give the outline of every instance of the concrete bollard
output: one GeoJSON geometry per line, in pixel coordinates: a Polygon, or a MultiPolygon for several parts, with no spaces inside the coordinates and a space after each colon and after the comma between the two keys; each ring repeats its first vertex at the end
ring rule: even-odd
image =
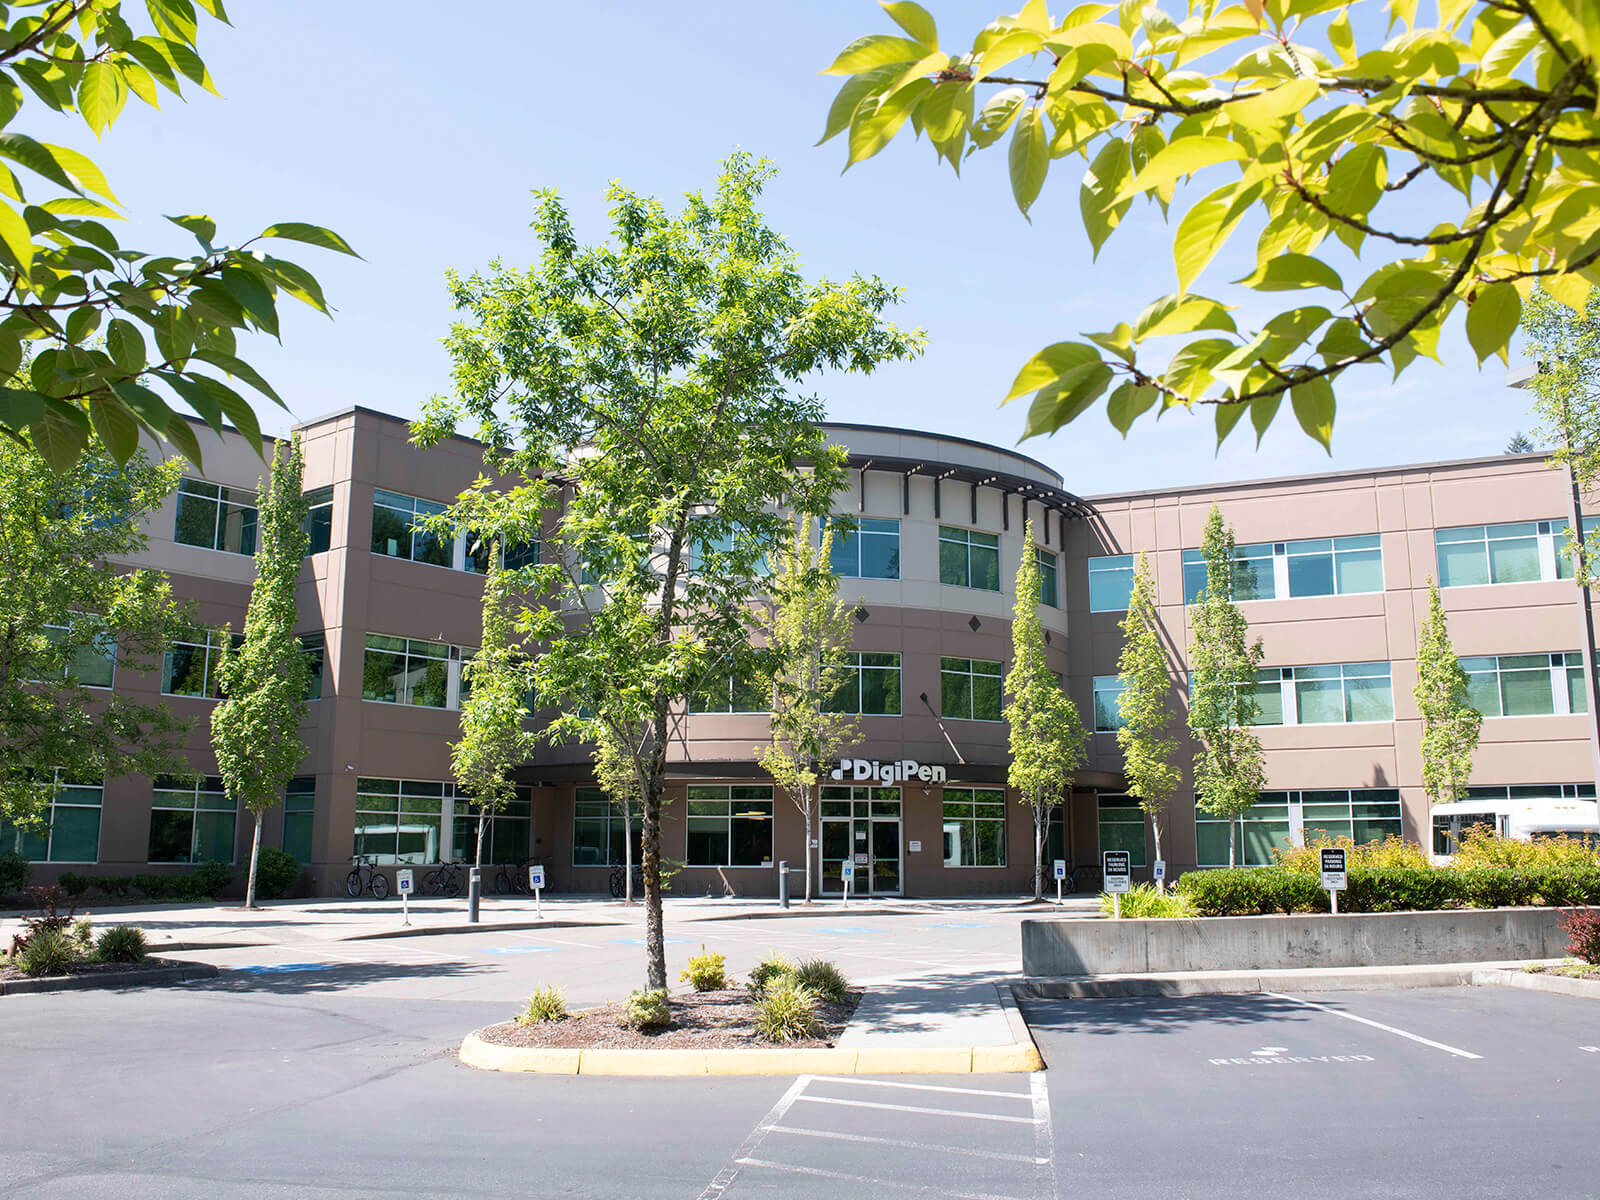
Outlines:
{"type": "Polygon", "coordinates": [[[786,909],[790,907],[789,884],[788,877],[788,861],[779,861],[778,866],[778,895],[781,908],[786,909]]]}
{"type": "Polygon", "coordinates": [[[481,890],[481,870],[476,866],[470,869],[468,890],[469,910],[468,918],[470,923],[479,923],[479,905],[481,890]]]}

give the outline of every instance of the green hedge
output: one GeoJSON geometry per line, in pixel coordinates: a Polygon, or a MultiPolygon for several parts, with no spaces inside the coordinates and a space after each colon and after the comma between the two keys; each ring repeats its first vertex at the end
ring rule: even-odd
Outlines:
{"type": "MultiPolygon", "coordinates": [[[[1348,888],[1340,897],[1340,912],[1388,912],[1512,906],[1563,906],[1600,904],[1600,864],[1520,869],[1492,868],[1353,868],[1348,871],[1348,888]]],[[[1202,916],[1241,915],[1329,911],[1329,901],[1318,876],[1272,867],[1191,871],[1183,875],[1176,886],[1202,916]]]]}
{"type": "Polygon", "coordinates": [[[177,874],[141,874],[133,876],[100,876],[69,872],[62,872],[58,884],[76,900],[91,890],[97,890],[106,896],[124,897],[134,890],[150,901],[186,901],[193,902],[213,899],[233,881],[233,871],[226,863],[210,862],[193,871],[177,874]]]}

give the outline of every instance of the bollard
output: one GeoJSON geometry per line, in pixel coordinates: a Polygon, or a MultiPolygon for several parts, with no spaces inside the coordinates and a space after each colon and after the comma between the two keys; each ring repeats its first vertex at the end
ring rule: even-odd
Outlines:
{"type": "Polygon", "coordinates": [[[481,870],[476,866],[470,869],[468,890],[469,910],[468,919],[470,923],[479,923],[479,905],[481,885],[481,870]]]}
{"type": "Polygon", "coordinates": [[[780,861],[778,865],[778,895],[781,908],[786,909],[790,907],[788,872],[788,861],[780,861]]]}

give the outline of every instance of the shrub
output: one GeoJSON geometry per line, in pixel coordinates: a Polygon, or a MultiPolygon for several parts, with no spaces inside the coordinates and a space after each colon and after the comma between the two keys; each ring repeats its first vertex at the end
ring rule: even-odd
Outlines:
{"type": "Polygon", "coordinates": [[[299,879],[302,873],[302,866],[295,857],[278,848],[262,846],[258,852],[256,879],[257,898],[271,900],[283,896],[299,879]]]}
{"type": "Polygon", "coordinates": [[[1600,912],[1593,908],[1573,908],[1562,913],[1560,923],[1569,940],[1569,953],[1586,963],[1600,965],[1600,912]]]}
{"type": "Polygon", "coordinates": [[[12,851],[0,853],[0,895],[17,894],[26,887],[30,869],[30,865],[27,859],[12,851]]]}
{"type": "Polygon", "coordinates": [[[723,989],[726,985],[725,956],[719,953],[708,953],[703,943],[701,955],[691,956],[686,969],[680,973],[679,979],[689,981],[697,993],[723,989]]]}
{"type": "Polygon", "coordinates": [[[516,1024],[526,1026],[565,1019],[567,1012],[564,996],[559,987],[552,985],[535,990],[530,996],[526,1010],[515,1018],[516,1024]]]}
{"type": "Polygon", "coordinates": [[[16,962],[22,971],[31,976],[58,975],[67,973],[80,957],[76,942],[70,929],[58,925],[39,929],[30,936],[18,955],[16,962]]]}
{"type": "Polygon", "coordinates": [[[1184,874],[1176,886],[1176,894],[1192,904],[1194,914],[1202,916],[1266,914],[1302,911],[1327,911],[1327,895],[1321,891],[1319,877],[1277,867],[1260,867],[1192,871],[1184,874]]]}
{"type": "Polygon", "coordinates": [[[639,990],[632,992],[625,1003],[622,1024],[627,1027],[647,1032],[667,1028],[671,1023],[671,1012],[666,988],[639,990]]]}
{"type": "MultiPolygon", "coordinates": [[[[1152,883],[1143,883],[1135,886],[1122,897],[1120,909],[1123,916],[1131,918],[1173,918],[1192,917],[1196,915],[1195,905],[1188,895],[1176,892],[1163,892],[1152,883]]],[[[1101,911],[1109,916],[1114,910],[1113,897],[1109,894],[1102,894],[1100,900],[1101,911]]]]}
{"type": "MultiPolygon", "coordinates": [[[[1349,889],[1340,896],[1340,911],[1357,912],[1427,911],[1459,906],[1463,902],[1464,884],[1457,872],[1432,868],[1414,869],[1398,868],[1384,869],[1354,868],[1347,871],[1349,889]]],[[[1320,877],[1315,882],[1320,887],[1320,877]]]]}
{"type": "Polygon", "coordinates": [[[765,993],[754,1005],[754,1021],[758,1031],[765,1040],[780,1043],[819,1036],[824,1030],[817,1014],[817,993],[800,983],[791,975],[774,978],[769,984],[765,993]]]}
{"type": "Polygon", "coordinates": [[[822,998],[834,1002],[844,1001],[849,988],[849,982],[839,969],[829,961],[814,959],[800,962],[793,970],[792,977],[796,984],[810,990],[822,998]]]}
{"type": "Polygon", "coordinates": [[[1547,869],[1551,868],[1600,869],[1600,851],[1585,841],[1566,837],[1540,837],[1528,842],[1502,837],[1489,826],[1480,824],[1463,832],[1456,848],[1453,865],[1459,868],[1547,869]]]}
{"type": "Polygon", "coordinates": [[[1290,871],[1320,876],[1320,851],[1326,848],[1344,848],[1346,855],[1347,869],[1363,868],[1380,869],[1423,869],[1432,865],[1421,846],[1393,835],[1377,842],[1357,843],[1347,836],[1330,839],[1320,834],[1315,840],[1302,847],[1276,847],[1273,852],[1276,865],[1290,871]]]}
{"type": "Polygon", "coordinates": [[[95,885],[95,881],[92,876],[73,872],[63,872],[58,878],[58,885],[76,902],[95,885]]]}
{"type": "Polygon", "coordinates": [[[78,955],[85,956],[91,954],[94,944],[94,936],[92,920],[86,916],[73,922],[71,926],[71,936],[78,955]]]}
{"type": "Polygon", "coordinates": [[[151,901],[180,901],[195,902],[214,898],[233,881],[232,869],[226,864],[210,861],[191,873],[164,875],[149,873],[133,876],[131,885],[151,901]]]}
{"type": "Polygon", "coordinates": [[[131,963],[143,961],[147,956],[146,940],[143,931],[136,926],[120,925],[106,930],[100,934],[96,944],[96,955],[103,962],[131,963]]]}
{"type": "Polygon", "coordinates": [[[771,951],[768,956],[756,965],[750,972],[747,986],[752,996],[759,998],[776,979],[792,975],[794,968],[793,964],[779,952],[771,951]]]}

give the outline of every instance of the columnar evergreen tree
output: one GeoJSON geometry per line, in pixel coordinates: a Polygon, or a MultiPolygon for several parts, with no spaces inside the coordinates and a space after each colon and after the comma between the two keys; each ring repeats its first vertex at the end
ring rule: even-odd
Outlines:
{"type": "Polygon", "coordinates": [[[831,567],[831,549],[836,532],[832,522],[824,525],[820,545],[814,538],[811,517],[798,514],[790,534],[777,550],[775,569],[768,583],[768,616],[766,626],[767,681],[770,687],[771,741],[761,750],[759,762],[803,813],[805,837],[805,902],[812,903],[816,856],[811,849],[824,764],[838,758],[861,739],[860,722],[856,715],[830,711],[830,701],[846,678],[855,605],[838,598],[838,577],[831,567]]]}
{"type": "Polygon", "coordinates": [[[1136,797],[1151,822],[1156,859],[1162,859],[1162,824],[1167,806],[1180,784],[1179,745],[1173,729],[1174,715],[1169,701],[1172,685],[1165,653],[1160,639],[1153,580],[1145,554],[1137,557],[1134,584],[1122,626],[1124,641],[1118,668],[1121,688],[1118,698],[1121,723],[1115,735],[1122,753],[1129,792],[1136,797]]]}
{"type": "Polygon", "coordinates": [[[258,549],[255,557],[256,575],[244,623],[244,643],[235,651],[225,636],[218,675],[224,699],[211,713],[212,745],[227,795],[255,815],[245,900],[246,908],[254,905],[256,873],[264,813],[282,800],[286,783],[307,752],[297,733],[306,712],[310,672],[294,629],[297,618],[297,588],[308,545],[302,489],[303,460],[297,438],[273,454],[270,477],[258,505],[258,549]]]}
{"type": "Polygon", "coordinates": [[[594,751],[593,768],[597,784],[622,814],[623,839],[624,901],[630,905],[635,901],[633,876],[633,826],[635,811],[641,802],[642,792],[638,764],[644,759],[644,744],[649,735],[649,726],[641,722],[632,722],[621,728],[605,719],[593,722],[594,751]]]}
{"type": "Polygon", "coordinates": [[[178,753],[185,727],[163,704],[142,704],[123,691],[108,691],[116,672],[156,670],[167,643],[191,629],[189,608],[173,599],[168,579],[161,572],[117,567],[146,548],[143,519],[175,489],[182,474],[181,459],[153,464],[140,452],[119,467],[100,445],[57,472],[26,445],[0,435],[0,817],[22,825],[35,825],[53,796],[57,768],[92,781],[134,772],[149,775],[186,772],[189,766],[178,753]]]}
{"type": "Polygon", "coordinates": [[[528,650],[514,628],[513,592],[518,574],[504,566],[502,539],[491,538],[482,604],[481,645],[471,661],[462,665],[464,697],[461,704],[461,736],[452,746],[451,762],[454,779],[478,814],[474,867],[481,870],[486,829],[492,814],[501,811],[516,794],[511,772],[531,757],[538,737],[524,727],[529,716],[525,698],[529,684],[528,650]]]}
{"type": "Polygon", "coordinates": [[[559,480],[565,504],[544,542],[557,560],[535,569],[554,602],[525,608],[521,620],[543,649],[532,666],[538,701],[557,710],[554,736],[590,736],[577,704],[615,694],[617,719],[646,721],[650,736],[628,747],[642,778],[647,987],[667,986],[661,907],[661,828],[670,720],[712,672],[747,660],[763,559],[785,535],[789,511],[824,516],[844,479],[844,454],[825,440],[820,399],[795,394],[795,384],[827,368],[863,371],[917,352],[921,338],[895,329],[881,315],[897,294],[876,279],[807,283],[790,248],[762,219],[755,202],[772,169],[738,154],[726,164],[714,195],[690,195],[681,214],[669,215],[657,201],[612,186],[613,241],[591,249],[580,246],[567,211],[552,191],[540,194],[534,227],[546,245],[541,263],[450,280],[454,304],[465,313],[446,341],[454,362],[455,398],[431,401],[416,433],[423,445],[437,441],[470,416],[497,473],[559,480]]]}
{"type": "Polygon", "coordinates": [[[1206,585],[1199,601],[1191,610],[1189,726],[1199,744],[1194,773],[1197,804],[1208,812],[1229,822],[1229,866],[1237,865],[1238,819],[1254,805],[1264,782],[1263,754],[1252,727],[1260,712],[1255,692],[1257,671],[1263,656],[1262,641],[1248,642],[1246,620],[1234,602],[1237,575],[1235,541],[1217,506],[1211,507],[1201,547],[1206,564],[1206,585]]]}
{"type": "Polygon", "coordinates": [[[1417,654],[1417,681],[1414,694],[1423,723],[1421,743],[1424,788],[1432,803],[1449,803],[1464,798],[1470,776],[1472,760],[1481,732],[1482,714],[1472,707],[1468,698],[1468,678],[1455,653],[1448,632],[1446,615],[1434,579],[1428,578],[1428,614],[1420,626],[1417,654]]]}
{"type": "Polygon", "coordinates": [[[1031,806],[1034,825],[1034,899],[1042,899],[1044,845],[1050,809],[1062,803],[1075,773],[1084,765],[1087,733],[1076,707],[1048,665],[1042,624],[1039,614],[1039,575],[1032,520],[1024,525],[1021,561],[1015,578],[1015,600],[1012,626],[1013,660],[1005,679],[1004,717],[1009,727],[1010,760],[1007,775],[1009,785],[1019,792],[1019,801],[1031,806]]]}
{"type": "MultiPolygon", "coordinates": [[[[1551,448],[1552,466],[1568,468],[1579,500],[1600,490],[1600,293],[1592,293],[1582,311],[1575,311],[1540,288],[1530,296],[1522,312],[1523,351],[1537,368],[1528,385],[1534,396],[1534,414],[1539,422],[1538,434],[1551,448]]],[[[1573,558],[1577,583],[1593,587],[1597,578],[1593,564],[1600,547],[1600,529],[1585,539],[1575,530],[1562,551],[1573,558]]]]}

